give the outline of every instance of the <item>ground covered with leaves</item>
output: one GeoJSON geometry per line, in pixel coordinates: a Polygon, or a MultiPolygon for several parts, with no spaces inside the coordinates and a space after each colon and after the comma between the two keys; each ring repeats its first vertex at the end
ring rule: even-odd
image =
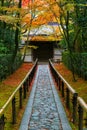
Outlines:
{"type": "Polygon", "coordinates": [[[87,103],[87,81],[85,81],[85,80],[81,78],[76,75],[75,74],[76,81],[73,80],[73,78],[72,74],[70,70],[67,70],[69,69],[65,66],[64,65],[63,63],[57,64],[58,63],[54,64],[54,65],[56,69],[66,80],[72,87],[73,88],[77,91],[75,92],[78,92],[78,95],[83,98],[86,103],[87,103]]]}
{"type": "MultiPolygon", "coordinates": [[[[2,107],[6,102],[11,95],[14,91],[24,78],[33,66],[33,64],[31,63],[23,63],[18,70],[16,70],[13,74],[9,76],[4,80],[1,82],[0,83],[0,108],[2,108],[2,107]]],[[[18,100],[16,103],[17,120],[15,125],[12,124],[12,117],[11,113],[12,109],[11,108],[11,104],[9,104],[9,105],[5,111],[5,117],[7,118],[5,122],[6,122],[5,125],[5,130],[18,130],[22,116],[27,103],[28,98],[29,96],[30,90],[29,93],[27,93],[28,96],[27,97],[23,103],[23,107],[24,108],[20,109],[20,113],[19,111],[19,107],[18,100]]],[[[17,93],[16,95],[16,99],[17,101],[18,99],[19,93],[17,93]]]]}
{"type": "Polygon", "coordinates": [[[33,65],[32,63],[23,63],[19,69],[15,71],[16,72],[6,78],[4,81],[0,82],[0,109],[2,107],[12,93],[14,91],[24,78],[33,65]]]}

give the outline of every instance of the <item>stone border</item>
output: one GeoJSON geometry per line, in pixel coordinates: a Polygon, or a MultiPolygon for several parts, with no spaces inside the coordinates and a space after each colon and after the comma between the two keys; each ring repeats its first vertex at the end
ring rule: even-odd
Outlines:
{"type": "Polygon", "coordinates": [[[30,97],[29,97],[27,105],[22,119],[19,130],[28,130],[28,125],[31,117],[33,104],[35,93],[37,81],[38,76],[38,72],[37,70],[35,81],[34,79],[34,83],[31,91],[30,97]],[[30,99],[30,100],[29,101],[29,99],[30,99]]]}
{"type": "Polygon", "coordinates": [[[49,76],[49,77],[51,85],[53,92],[56,105],[60,119],[62,125],[62,129],[65,130],[72,130],[69,123],[64,109],[59,96],[58,95],[57,91],[55,87],[54,82],[51,75],[49,71],[48,70],[49,76]]]}

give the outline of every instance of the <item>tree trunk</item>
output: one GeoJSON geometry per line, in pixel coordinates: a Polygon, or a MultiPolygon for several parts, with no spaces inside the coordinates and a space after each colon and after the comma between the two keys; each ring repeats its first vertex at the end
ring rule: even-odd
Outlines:
{"type": "MultiPolygon", "coordinates": [[[[15,48],[13,53],[12,60],[11,73],[13,73],[13,67],[17,54],[19,42],[19,28],[17,28],[21,26],[20,25],[19,23],[15,24],[17,25],[15,32],[15,48]]],[[[21,7],[22,0],[19,0],[18,8],[22,8],[21,7]]],[[[18,12],[17,17],[20,18],[20,14],[18,12]]]]}

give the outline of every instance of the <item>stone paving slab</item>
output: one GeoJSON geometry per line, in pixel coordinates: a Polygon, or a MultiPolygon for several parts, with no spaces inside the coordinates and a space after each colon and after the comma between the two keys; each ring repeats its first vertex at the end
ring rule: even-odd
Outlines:
{"type": "Polygon", "coordinates": [[[19,130],[71,130],[71,128],[67,119],[66,115],[64,111],[64,109],[61,103],[58,95],[54,85],[53,82],[52,77],[51,77],[48,65],[39,65],[38,68],[36,77],[34,83],[32,91],[29,99],[28,104],[25,111],[19,130]]]}

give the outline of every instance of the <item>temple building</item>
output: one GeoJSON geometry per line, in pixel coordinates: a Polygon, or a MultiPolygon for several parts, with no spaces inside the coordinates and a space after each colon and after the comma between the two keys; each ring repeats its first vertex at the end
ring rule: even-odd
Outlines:
{"type": "Polygon", "coordinates": [[[25,44],[28,44],[28,48],[26,58],[25,56],[25,60],[29,58],[30,58],[31,61],[35,61],[36,58],[38,58],[38,60],[42,62],[43,61],[48,61],[50,59],[54,58],[56,54],[55,49],[57,49],[58,45],[58,43],[61,39],[61,35],[59,30],[59,26],[58,23],[54,22],[54,23],[52,22],[51,24],[51,22],[47,25],[43,25],[38,28],[34,29],[31,30],[29,34],[29,38],[27,42],[27,34],[26,32],[23,36],[24,41],[25,39],[25,44]]]}

